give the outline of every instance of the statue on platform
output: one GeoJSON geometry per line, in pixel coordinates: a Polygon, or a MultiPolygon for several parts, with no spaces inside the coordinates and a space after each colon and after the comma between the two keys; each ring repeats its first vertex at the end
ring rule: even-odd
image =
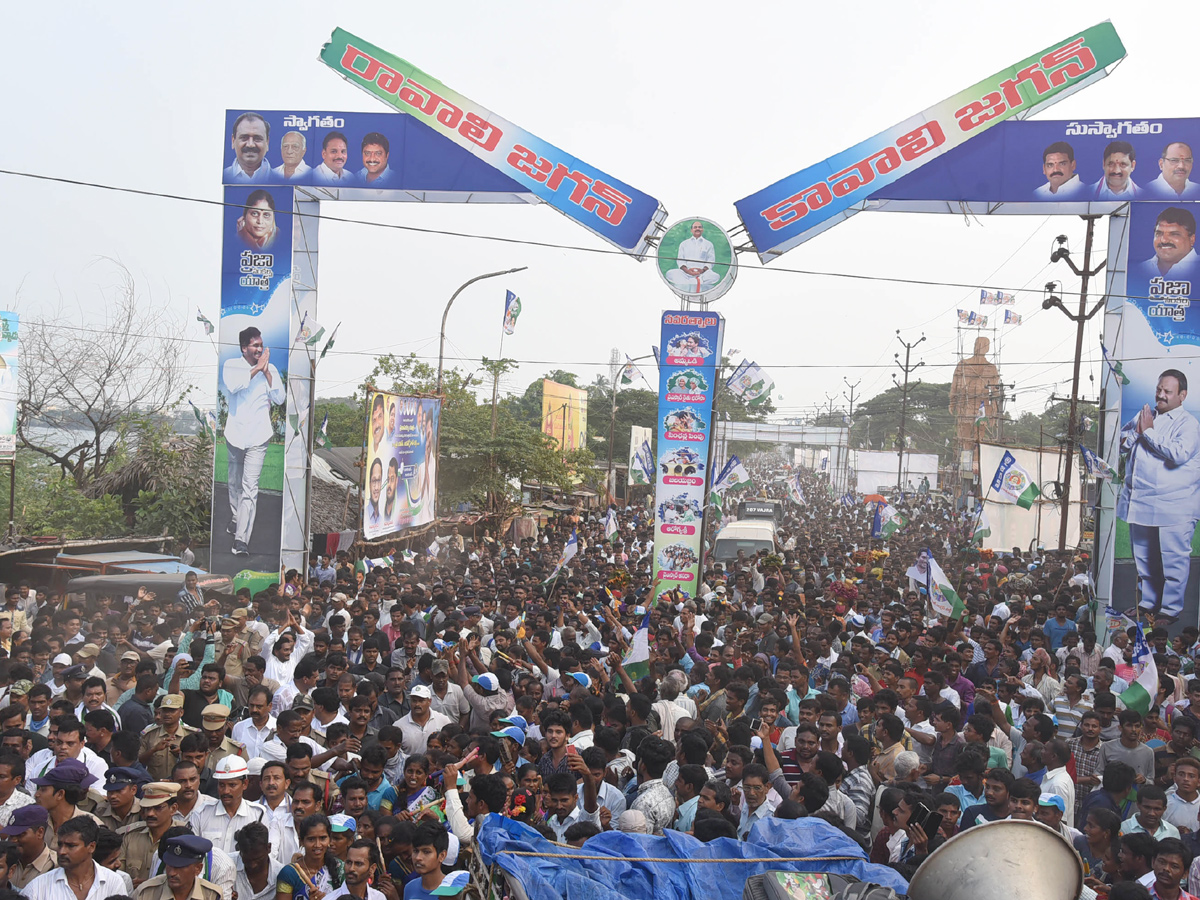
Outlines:
{"type": "Polygon", "coordinates": [[[977,441],[986,438],[988,425],[994,422],[999,411],[1000,381],[998,369],[986,356],[991,346],[988,337],[976,337],[973,355],[960,361],[954,371],[950,391],[950,411],[955,415],[956,441],[961,450],[971,446],[977,441]],[[987,420],[986,424],[977,427],[976,423],[982,403],[987,420]]]}

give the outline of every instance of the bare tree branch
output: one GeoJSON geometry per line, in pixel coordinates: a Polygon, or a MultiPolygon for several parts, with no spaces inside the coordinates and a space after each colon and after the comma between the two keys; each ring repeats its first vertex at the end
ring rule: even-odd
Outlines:
{"type": "Polygon", "coordinates": [[[101,258],[108,282],[96,286],[96,295],[71,310],[61,296],[56,311],[39,319],[21,321],[21,394],[18,436],[21,446],[49,458],[82,487],[101,476],[113,460],[121,430],[136,418],[162,416],[181,400],[187,388],[180,324],[165,305],[139,290],[132,273],[116,259],[101,258]],[[63,450],[59,442],[35,434],[35,429],[71,436],[72,447],[63,450]]]}

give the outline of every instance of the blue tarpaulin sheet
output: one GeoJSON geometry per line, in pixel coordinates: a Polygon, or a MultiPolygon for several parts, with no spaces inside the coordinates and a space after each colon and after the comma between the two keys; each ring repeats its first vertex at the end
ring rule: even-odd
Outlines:
{"type": "Polygon", "coordinates": [[[485,864],[495,863],[523,886],[530,900],[697,900],[737,900],[747,878],[771,870],[811,871],[836,873],[887,886],[904,895],[908,883],[892,869],[868,862],[860,846],[826,821],[811,818],[793,820],[765,819],[754,826],[746,842],[723,838],[705,844],[684,833],[669,830],[661,837],[612,831],[595,836],[578,849],[552,844],[526,825],[491,814],[479,833],[479,845],[485,864]],[[787,857],[812,858],[812,862],[738,863],[739,859],[777,859],[787,857]],[[712,863],[645,862],[636,858],[731,860],[712,863]],[[529,851],[552,854],[545,857],[516,856],[510,851],[529,851]],[[602,860],[568,858],[571,854],[610,857],[602,860]]]}

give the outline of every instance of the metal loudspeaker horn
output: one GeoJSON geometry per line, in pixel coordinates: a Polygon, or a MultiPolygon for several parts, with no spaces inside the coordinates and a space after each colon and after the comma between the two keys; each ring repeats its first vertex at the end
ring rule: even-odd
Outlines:
{"type": "Polygon", "coordinates": [[[908,900],[1077,900],[1084,882],[1082,864],[1071,844],[1059,833],[1035,821],[1000,820],[973,827],[956,835],[932,853],[917,871],[909,886],[908,900]]]}

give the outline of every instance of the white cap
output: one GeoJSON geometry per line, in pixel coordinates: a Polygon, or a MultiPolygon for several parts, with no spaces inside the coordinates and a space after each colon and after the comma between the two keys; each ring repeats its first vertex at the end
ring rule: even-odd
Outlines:
{"type": "Polygon", "coordinates": [[[262,769],[268,760],[261,757],[256,757],[249,760],[246,764],[248,775],[255,776],[261,775],[262,769]]]}
{"type": "Polygon", "coordinates": [[[73,660],[71,656],[65,653],[61,653],[53,657],[52,664],[59,664],[69,666],[73,664],[73,660]]]}
{"type": "Polygon", "coordinates": [[[213,774],[215,780],[231,780],[246,777],[249,773],[246,761],[234,754],[221,759],[218,763],[213,774]]]}

